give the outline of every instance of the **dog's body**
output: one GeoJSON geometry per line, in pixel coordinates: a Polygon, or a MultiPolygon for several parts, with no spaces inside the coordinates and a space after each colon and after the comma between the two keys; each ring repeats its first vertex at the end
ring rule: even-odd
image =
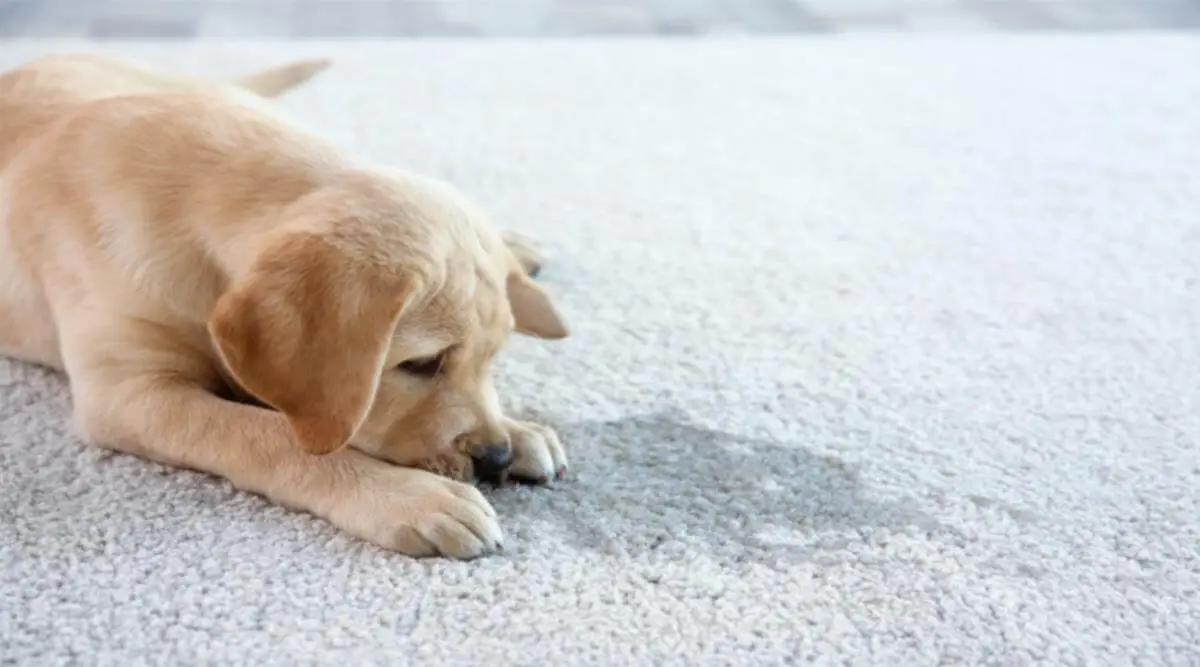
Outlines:
{"type": "Polygon", "coordinates": [[[545,482],[565,471],[565,454],[553,431],[501,415],[489,367],[511,330],[546,338],[563,338],[567,333],[547,294],[525,275],[534,262],[526,248],[495,233],[479,211],[447,185],[417,175],[356,163],[328,144],[281,119],[266,100],[304,81],[326,66],[320,61],[294,63],[225,83],[202,81],[103,55],[46,57],[0,75],[0,353],[64,370],[71,385],[75,423],[87,441],[166,463],[213,473],[289,507],[309,511],[364,539],[408,554],[472,557],[499,547],[502,535],[492,508],[467,480],[480,465],[545,482]],[[221,399],[222,393],[254,400],[269,408],[221,399]]]}

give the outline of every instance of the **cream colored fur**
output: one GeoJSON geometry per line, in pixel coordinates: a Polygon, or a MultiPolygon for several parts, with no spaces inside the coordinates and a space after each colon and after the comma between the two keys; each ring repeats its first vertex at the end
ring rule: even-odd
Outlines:
{"type": "Polygon", "coordinates": [[[317,514],[358,537],[407,554],[475,557],[501,547],[502,532],[494,510],[470,482],[481,451],[511,459],[511,473],[544,483],[566,472],[566,454],[553,430],[504,416],[490,370],[511,331],[557,339],[568,333],[548,294],[526,275],[538,262],[529,245],[495,231],[482,212],[449,185],[411,173],[356,162],[329,144],[281,119],[267,99],[307,80],[327,65],[323,60],[293,63],[226,82],[204,81],[112,57],[86,54],[45,57],[0,75],[0,353],[65,370],[72,390],[75,424],[87,441],[171,465],[209,472],[285,506],[317,514]]]}

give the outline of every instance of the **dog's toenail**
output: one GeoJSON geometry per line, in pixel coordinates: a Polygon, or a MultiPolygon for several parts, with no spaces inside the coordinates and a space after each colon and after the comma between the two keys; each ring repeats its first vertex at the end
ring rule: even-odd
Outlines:
{"type": "Polygon", "coordinates": [[[556,472],[555,478],[560,480],[566,477],[567,471],[567,466],[560,466],[556,472]]]}

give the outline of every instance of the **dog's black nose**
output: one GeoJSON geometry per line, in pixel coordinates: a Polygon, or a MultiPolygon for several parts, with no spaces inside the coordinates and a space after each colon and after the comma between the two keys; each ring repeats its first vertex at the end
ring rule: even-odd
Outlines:
{"type": "Polygon", "coordinates": [[[488,477],[497,475],[507,469],[512,461],[512,450],[508,444],[485,444],[476,448],[472,455],[472,459],[476,475],[480,477],[488,477]]]}

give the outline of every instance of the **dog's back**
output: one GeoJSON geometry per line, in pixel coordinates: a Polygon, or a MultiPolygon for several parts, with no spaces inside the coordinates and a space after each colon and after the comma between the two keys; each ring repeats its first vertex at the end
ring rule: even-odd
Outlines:
{"type": "Polygon", "coordinates": [[[171,92],[211,92],[242,90],[267,98],[275,97],[303,83],[330,65],[326,59],[299,60],[226,80],[212,80],[151,68],[139,62],[106,54],[65,53],[42,56],[0,75],[0,106],[33,102],[82,101],[125,95],[171,92]]]}
{"type": "MultiPolygon", "coordinates": [[[[38,139],[49,135],[56,124],[67,121],[88,105],[108,98],[187,93],[218,97],[271,112],[267,101],[301,84],[328,66],[325,60],[296,61],[224,81],[210,80],[151,68],[134,61],[103,54],[53,54],[36,59],[0,74],[0,355],[16,357],[61,368],[58,333],[34,271],[16,251],[13,230],[12,176],[21,155],[38,151],[38,139]]],[[[40,225],[49,221],[33,221],[40,225]]]]}
{"type": "Polygon", "coordinates": [[[39,128],[76,104],[112,97],[161,93],[200,93],[227,96],[245,104],[261,107],[262,98],[273,98],[303,83],[330,65],[325,59],[300,60],[223,81],[211,80],[150,68],[138,62],[106,54],[82,54],[68,53],[47,55],[0,74],[0,171],[39,128]]]}

